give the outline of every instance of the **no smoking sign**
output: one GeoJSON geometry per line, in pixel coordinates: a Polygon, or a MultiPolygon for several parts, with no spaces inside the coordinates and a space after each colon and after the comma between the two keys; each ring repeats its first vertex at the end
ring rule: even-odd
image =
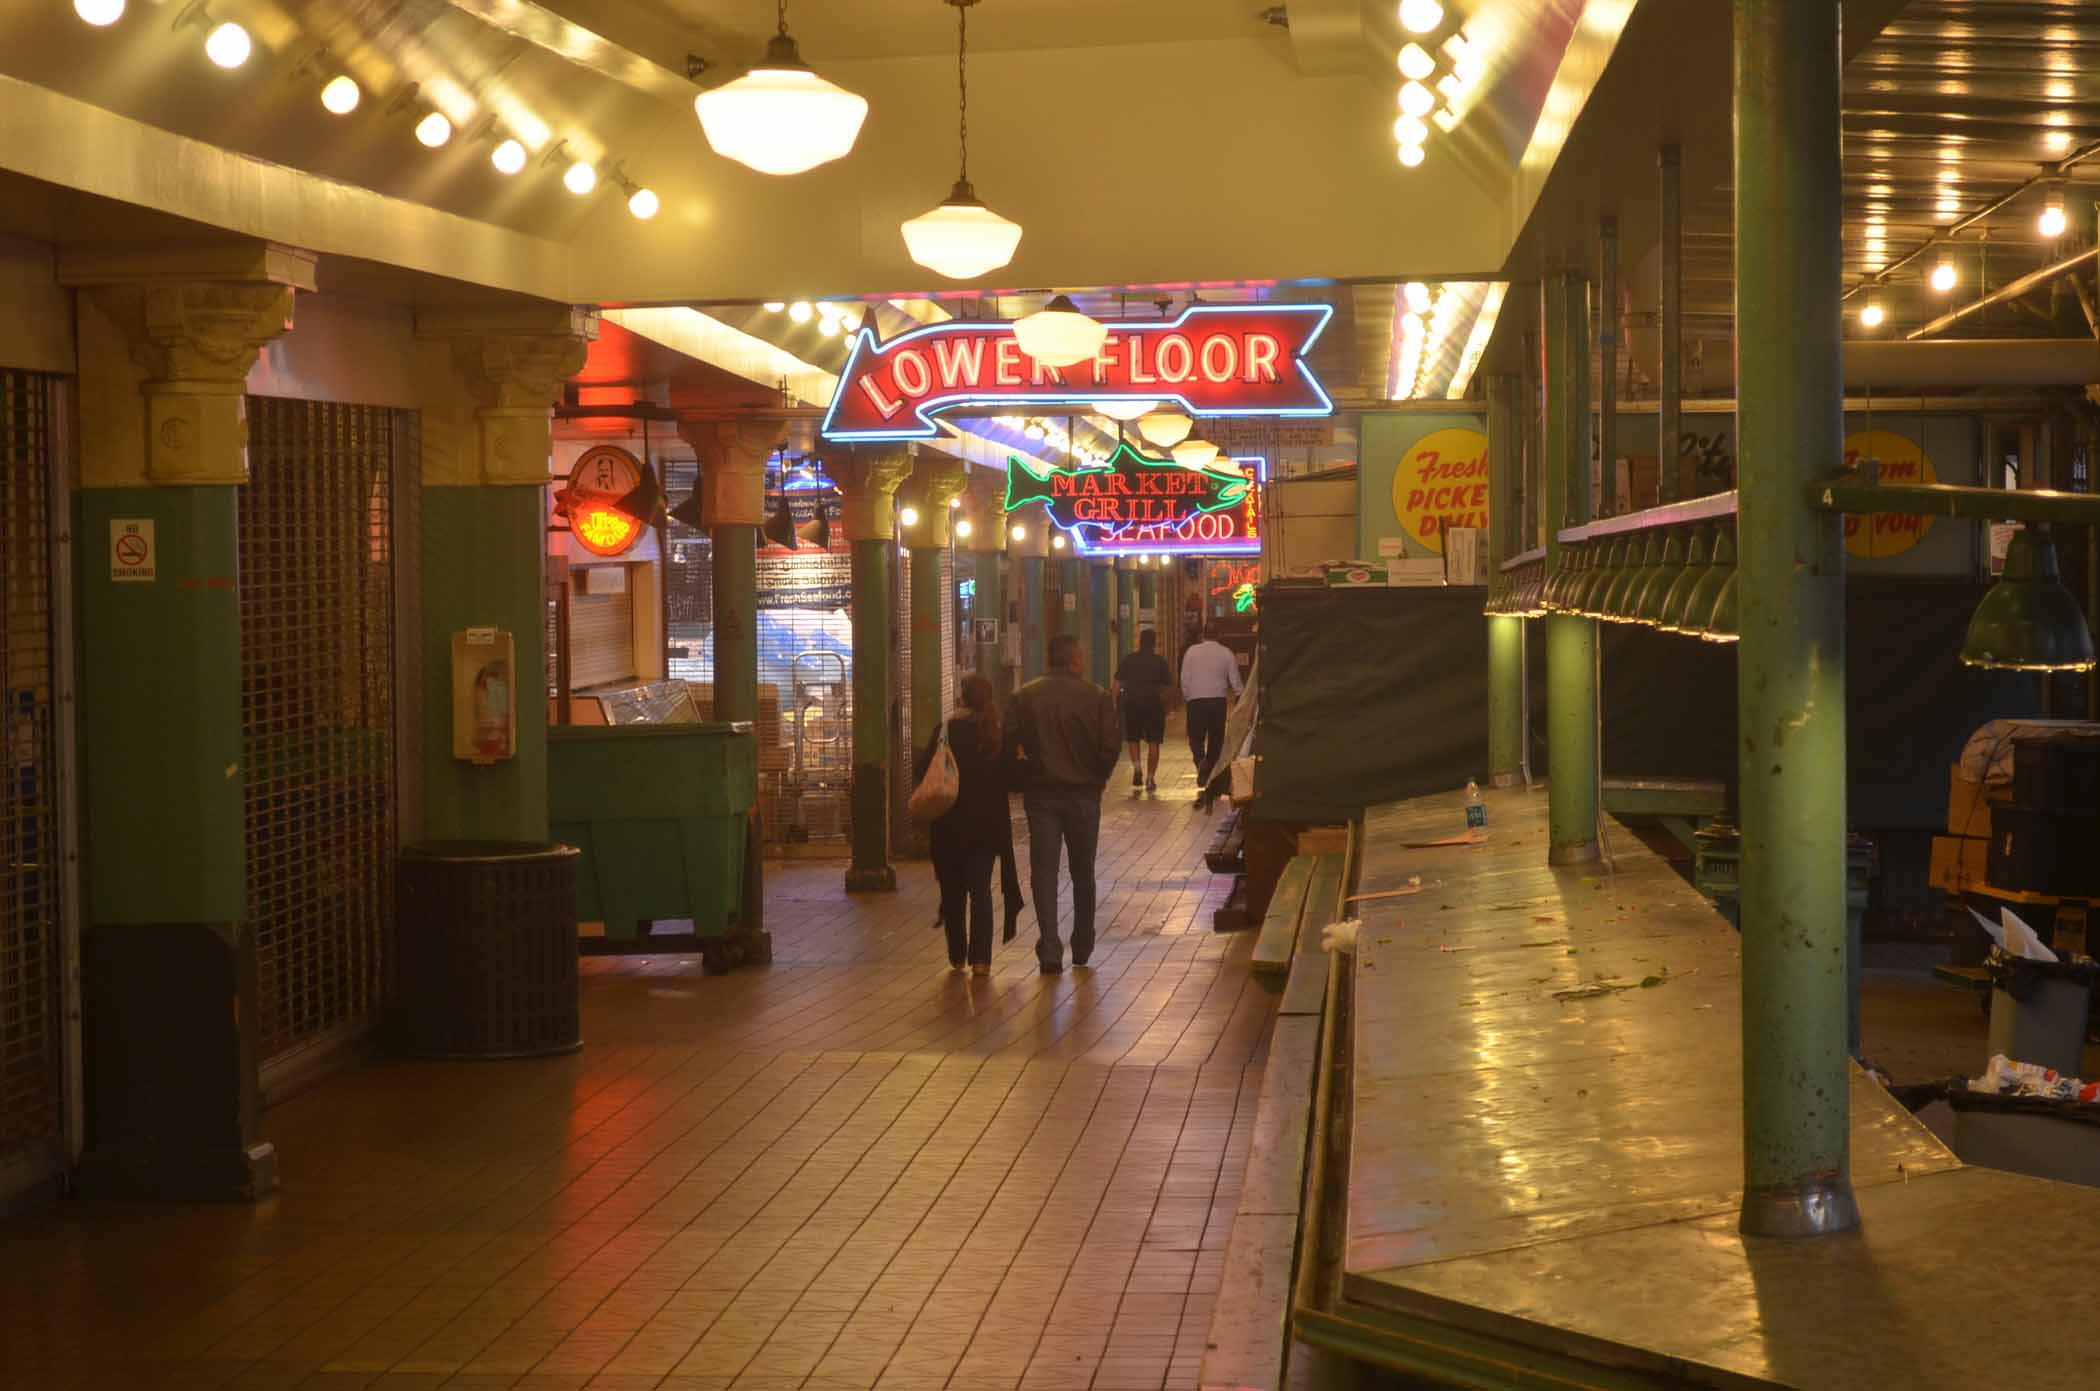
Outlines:
{"type": "Polygon", "coordinates": [[[112,519],[110,525],[111,536],[110,553],[112,582],[152,582],[156,580],[155,523],[153,519],[112,519]]]}

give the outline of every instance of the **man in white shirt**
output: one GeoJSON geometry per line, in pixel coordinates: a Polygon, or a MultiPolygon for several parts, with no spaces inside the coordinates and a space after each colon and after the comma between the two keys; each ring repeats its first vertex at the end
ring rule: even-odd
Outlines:
{"type": "Polygon", "coordinates": [[[1182,657],[1180,681],[1187,714],[1187,731],[1192,755],[1196,764],[1199,787],[1207,783],[1213,767],[1221,753],[1229,701],[1241,691],[1243,684],[1236,657],[1229,648],[1217,641],[1215,627],[1206,625],[1199,640],[1182,657]]]}

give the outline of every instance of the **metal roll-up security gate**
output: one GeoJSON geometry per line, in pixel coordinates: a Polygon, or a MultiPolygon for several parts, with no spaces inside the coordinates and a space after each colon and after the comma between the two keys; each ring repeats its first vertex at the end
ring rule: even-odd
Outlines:
{"type": "Polygon", "coordinates": [[[250,480],[240,495],[239,542],[248,913],[257,948],[259,1053],[268,1065],[366,1028],[386,994],[398,801],[395,749],[395,489],[416,434],[402,428],[401,412],[376,407],[250,397],[250,480]]]}
{"type": "Polygon", "coordinates": [[[58,378],[0,369],[0,695],[5,701],[5,765],[0,780],[0,1200],[57,1174],[66,1164],[66,1047],[64,975],[61,769],[55,692],[60,673],[54,619],[56,594],[53,516],[58,378]]]}

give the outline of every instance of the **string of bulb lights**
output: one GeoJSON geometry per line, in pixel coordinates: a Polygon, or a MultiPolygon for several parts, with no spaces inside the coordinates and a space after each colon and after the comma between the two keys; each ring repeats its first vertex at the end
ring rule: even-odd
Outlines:
{"type": "MultiPolygon", "coordinates": [[[[190,0],[179,13],[173,29],[197,28],[204,31],[204,53],[215,66],[229,71],[243,67],[253,55],[256,44],[247,29],[236,21],[216,19],[204,0],[190,0]]],[[[294,76],[329,74],[319,82],[318,99],[324,110],[334,117],[348,117],[365,105],[365,88],[324,48],[315,48],[297,62],[294,76]]],[[[410,83],[385,106],[386,116],[411,115],[421,109],[412,129],[417,142],[430,150],[445,147],[457,133],[449,115],[420,101],[418,84],[410,83]]],[[[564,165],[560,179],[568,192],[580,197],[591,194],[601,183],[599,167],[588,160],[565,157],[567,141],[556,141],[541,159],[544,168],[564,165]]],[[[523,172],[533,158],[525,143],[513,135],[499,137],[493,116],[475,134],[495,142],[488,156],[492,167],[507,178],[523,172]]],[[[639,221],[653,218],[660,209],[660,198],[653,190],[630,179],[615,162],[605,178],[625,195],[628,212],[639,221]]],[[[73,0],[74,13],[82,22],[99,29],[111,28],[126,17],[128,0],[73,0]]]]}
{"type": "MultiPolygon", "coordinates": [[[[1884,325],[1887,315],[1880,294],[1892,274],[1930,253],[1935,257],[1932,268],[1925,276],[1925,284],[1938,295],[1950,294],[1962,281],[1954,256],[1960,234],[1981,223],[2038,187],[2044,200],[2035,220],[2036,235],[2051,244],[2066,236],[2069,226],[2066,204],[2066,177],[2072,167],[2100,154],[2100,141],[2086,146],[1973,211],[1903,255],[1874,271],[1845,293],[1844,298],[1865,297],[1855,316],[1861,329],[1872,330],[1884,325]]],[[[1868,249],[1872,254],[1881,242],[1874,216],[1869,216],[1868,249]]],[[[1942,213],[1950,216],[1958,205],[1941,204],[1942,213]]]]}
{"type": "Polygon", "coordinates": [[[1402,81],[1397,93],[1399,112],[1392,129],[1401,166],[1413,169],[1423,164],[1432,126],[1447,134],[1459,124],[1458,105],[1479,81],[1484,63],[1476,47],[1461,30],[1453,30],[1433,49],[1424,45],[1445,29],[1446,11],[1440,0],[1400,0],[1397,17],[1403,29],[1418,37],[1407,42],[1398,53],[1397,65],[1402,81]]]}

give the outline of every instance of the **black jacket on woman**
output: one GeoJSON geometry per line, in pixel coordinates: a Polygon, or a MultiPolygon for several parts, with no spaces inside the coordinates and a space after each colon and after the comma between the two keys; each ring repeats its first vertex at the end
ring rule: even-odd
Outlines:
{"type": "MultiPolygon", "coordinates": [[[[975,715],[964,715],[949,720],[947,728],[948,743],[957,763],[960,791],[954,807],[932,823],[930,830],[931,850],[936,859],[972,851],[996,853],[1011,840],[1010,794],[1016,777],[1009,745],[989,754],[982,750],[975,715]]],[[[930,747],[917,760],[921,779],[933,759],[930,747]]]]}

